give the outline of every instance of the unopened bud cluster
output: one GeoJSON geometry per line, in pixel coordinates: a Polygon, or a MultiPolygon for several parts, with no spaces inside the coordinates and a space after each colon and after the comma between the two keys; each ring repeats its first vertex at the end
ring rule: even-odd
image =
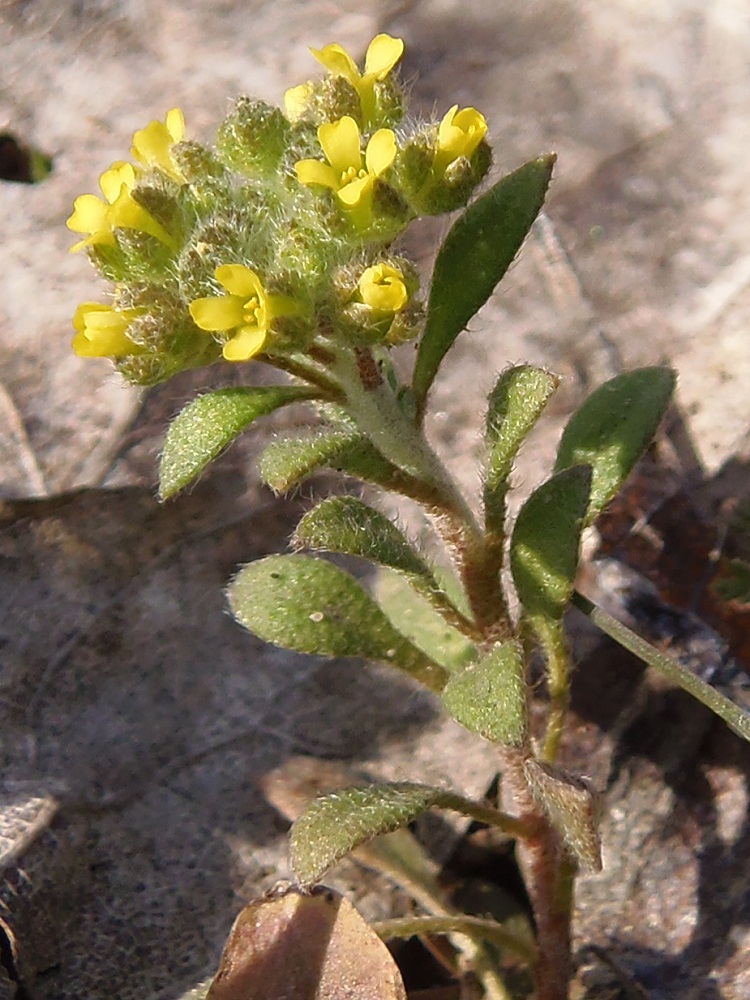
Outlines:
{"type": "Polygon", "coordinates": [[[452,107],[439,123],[416,124],[404,116],[404,94],[393,71],[403,52],[403,42],[384,34],[371,41],[362,73],[347,53],[335,43],[311,52],[329,73],[323,80],[292,88],[285,95],[284,110],[242,97],[218,129],[215,149],[186,139],[183,115],[176,109],[134,134],[130,162],[118,161],[100,176],[101,196],[81,195],[67,226],[82,237],[73,249],[87,248],[92,263],[114,286],[112,303],[82,303],[75,313],[73,348],[81,356],[110,356],[125,377],[138,384],[154,384],[187,367],[259,357],[271,364],[308,356],[330,338],[355,345],[393,345],[419,335],[423,314],[414,266],[390,248],[394,240],[416,216],[448,212],[464,204],[491,164],[484,117],[472,108],[452,107]]]}

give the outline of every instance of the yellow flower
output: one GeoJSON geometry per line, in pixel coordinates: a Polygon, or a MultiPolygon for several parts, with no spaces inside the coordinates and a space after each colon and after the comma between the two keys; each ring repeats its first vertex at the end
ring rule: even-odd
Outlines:
{"type": "Polygon", "coordinates": [[[366,269],[359,280],[358,289],[362,302],[369,307],[376,313],[395,313],[401,310],[408,300],[408,294],[402,273],[396,268],[385,263],[379,263],[366,269]]]}
{"type": "Polygon", "coordinates": [[[359,94],[365,125],[370,121],[375,109],[374,84],[386,78],[403,54],[404,44],[402,40],[385,34],[379,34],[370,43],[366,53],[364,74],[360,73],[354,61],[342,46],[330,43],[319,50],[311,49],[313,55],[332,75],[345,77],[359,94]]]}
{"type": "Polygon", "coordinates": [[[174,241],[159,223],[131,197],[136,178],[135,168],[129,163],[117,161],[99,177],[99,184],[105,200],[89,194],[80,195],[74,202],[74,211],[65,224],[74,232],[88,234],[71,248],[71,253],[89,245],[115,245],[114,228],[133,229],[148,233],[168,245],[175,247],[174,241]]]}
{"type": "Polygon", "coordinates": [[[170,154],[172,145],[181,142],[185,134],[184,118],[180,109],[174,108],[167,112],[164,123],[153,119],[146,127],[134,132],[131,154],[144,168],[159,169],[179,183],[184,183],[184,177],[170,154]]]}
{"type": "Polygon", "coordinates": [[[72,341],[72,347],[75,354],[81,357],[121,357],[140,352],[141,348],[127,337],[127,328],[134,318],[141,314],[135,309],[118,310],[104,304],[86,301],[78,306],[72,320],[76,333],[72,341]]]}
{"type": "Polygon", "coordinates": [[[331,188],[356,227],[361,230],[368,228],[372,220],[372,203],[375,180],[383,175],[393,163],[396,153],[395,135],[390,129],[381,129],[374,133],[368,143],[363,162],[359,129],[353,118],[347,116],[334,123],[325,123],[318,128],[318,138],[328,163],[310,159],[299,161],[295,166],[298,179],[304,185],[320,185],[331,188]]]}
{"type": "Polygon", "coordinates": [[[229,361],[244,361],[259,353],[263,348],[270,328],[274,319],[297,311],[294,301],[284,296],[269,294],[265,291],[256,272],[246,266],[238,264],[220,265],[215,271],[215,277],[229,294],[198,299],[190,303],[189,310],[194,321],[199,328],[206,331],[235,331],[232,337],[223,345],[223,357],[229,361]]]}
{"type": "Polygon", "coordinates": [[[437,150],[433,164],[433,170],[441,174],[449,164],[460,157],[470,158],[487,132],[487,123],[482,114],[472,107],[458,110],[458,105],[454,105],[443,118],[438,128],[437,150]]]}

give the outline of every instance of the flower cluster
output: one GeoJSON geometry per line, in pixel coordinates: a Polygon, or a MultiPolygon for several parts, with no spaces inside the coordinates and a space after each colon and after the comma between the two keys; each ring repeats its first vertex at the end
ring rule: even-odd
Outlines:
{"type": "Polygon", "coordinates": [[[293,372],[305,367],[300,359],[323,356],[331,341],[391,345],[417,336],[423,320],[415,270],[390,248],[393,241],[417,215],[447,212],[464,204],[490,165],[485,119],[475,109],[452,107],[441,121],[417,126],[404,117],[404,97],[395,71],[404,49],[402,40],[381,33],[368,46],[363,72],[341,46],[334,44],[311,50],[328,75],[286,91],[283,110],[241,97],[218,130],[215,150],[186,139],[182,113],[176,108],[134,133],[130,161],[114,162],[98,179],[102,197],[86,194],[77,198],[67,226],[81,237],[71,250],[86,248],[92,262],[115,287],[112,304],[84,303],[75,311],[73,349],[80,357],[110,356],[127,379],[143,385],[157,382],[184,368],[224,359],[235,362],[257,357],[293,372]]]}

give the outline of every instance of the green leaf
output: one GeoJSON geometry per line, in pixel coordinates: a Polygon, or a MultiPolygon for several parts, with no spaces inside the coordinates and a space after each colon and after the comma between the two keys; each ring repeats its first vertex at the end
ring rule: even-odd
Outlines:
{"type": "Polygon", "coordinates": [[[561,619],[570,599],[578,566],[581,530],[588,506],[592,472],[588,466],[576,466],[556,474],[534,491],[519,512],[511,538],[510,565],[519,600],[526,616],[557,620],[561,619]]]}
{"type": "Polygon", "coordinates": [[[278,494],[286,492],[320,468],[330,466],[335,463],[337,456],[358,442],[362,435],[354,428],[338,428],[331,428],[297,437],[282,437],[268,445],[260,456],[259,465],[262,481],[278,494]]]}
{"type": "Polygon", "coordinates": [[[449,713],[465,728],[493,742],[508,746],[521,746],[525,742],[527,727],[526,692],[523,655],[520,644],[515,641],[508,641],[497,645],[485,656],[458,673],[452,674],[442,693],[442,699],[449,713]]]}
{"type": "Polygon", "coordinates": [[[312,801],[293,825],[290,834],[290,861],[296,877],[302,885],[318,882],[326,871],[357,847],[379,835],[390,832],[407,825],[431,807],[439,803],[445,794],[433,787],[409,783],[397,783],[361,788],[349,788],[322,796],[312,801]]]}
{"type": "Polygon", "coordinates": [[[267,446],[260,459],[260,470],[263,481],[277,493],[285,492],[318,470],[324,468],[331,468],[350,476],[388,488],[398,488],[403,475],[399,469],[382,456],[366,437],[354,428],[343,427],[326,429],[321,432],[295,438],[281,438],[267,446]]]}
{"type": "Polygon", "coordinates": [[[476,657],[476,646],[459,630],[455,606],[443,591],[431,592],[419,588],[414,577],[410,580],[398,572],[385,568],[375,573],[371,583],[372,591],[379,605],[399,632],[436,662],[451,672],[463,668],[476,657]]]}
{"type": "Polygon", "coordinates": [[[334,496],[323,501],[303,516],[298,525],[292,540],[293,547],[347,554],[363,558],[398,571],[429,588],[437,586],[429,569],[419,557],[405,537],[391,520],[353,496],[334,496]]]}
{"type": "Polygon", "coordinates": [[[413,386],[419,410],[423,410],[426,397],[443,358],[459,334],[486,301],[513,261],[543,204],[555,160],[553,153],[527,163],[495,184],[492,188],[470,205],[453,225],[439,252],[434,269],[425,330],[420,340],[414,371],[413,386]]]}
{"type": "Polygon", "coordinates": [[[547,402],[559,384],[559,376],[527,364],[510,368],[501,374],[489,398],[486,427],[488,454],[484,479],[484,506],[487,529],[499,537],[504,535],[508,479],[517,453],[525,438],[540,416],[547,402]]]}
{"type": "Polygon", "coordinates": [[[199,397],[183,409],[169,427],[159,466],[159,493],[161,500],[171,497],[184,487],[241,432],[257,418],[285,405],[315,397],[315,391],[304,387],[286,386],[222,388],[199,397]]]}
{"type": "Polygon", "coordinates": [[[613,497],[653,437],[665,413],[674,390],[676,379],[674,371],[665,367],[649,367],[618,375],[595,390],[570,419],[562,435],[555,466],[555,472],[580,464],[592,467],[592,488],[586,523],[590,524],[613,497]]]}
{"type": "Polygon", "coordinates": [[[331,657],[351,656],[380,661],[401,669],[433,690],[440,690],[445,683],[446,673],[397,631],[379,607],[346,572],[324,560],[298,555],[274,555],[250,564],[242,569],[230,584],[228,595],[233,614],[239,622],[263,640],[293,651],[331,657]]]}

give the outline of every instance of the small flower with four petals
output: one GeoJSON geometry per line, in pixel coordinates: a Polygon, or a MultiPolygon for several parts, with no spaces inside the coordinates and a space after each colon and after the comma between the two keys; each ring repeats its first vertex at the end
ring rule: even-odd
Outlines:
{"type": "MultiPolygon", "coordinates": [[[[334,76],[344,77],[359,94],[364,126],[371,124],[375,111],[375,83],[384,81],[404,53],[403,40],[381,33],[371,41],[366,52],[364,73],[360,72],[355,62],[342,46],[334,43],[324,46],[321,50],[310,49],[314,57],[334,76]]],[[[287,90],[284,97],[285,109],[290,120],[295,121],[303,114],[309,100],[312,86],[308,83],[287,90]]]]}
{"type": "Polygon", "coordinates": [[[226,290],[228,294],[197,299],[190,303],[189,310],[195,324],[202,330],[212,332],[232,332],[232,336],[223,345],[223,357],[229,361],[245,361],[258,354],[264,348],[273,320],[281,316],[292,315],[298,311],[296,304],[289,297],[266,293],[259,277],[255,271],[244,265],[236,264],[225,264],[215,269],[215,278],[226,290]]]}
{"type": "Polygon", "coordinates": [[[409,296],[402,272],[396,268],[386,263],[379,263],[365,269],[358,283],[358,292],[363,303],[370,308],[376,316],[398,313],[407,303],[409,296]]]}
{"type": "Polygon", "coordinates": [[[100,176],[99,181],[104,200],[94,195],[84,194],[75,199],[73,212],[66,222],[67,227],[74,232],[88,235],[69,249],[73,253],[89,245],[115,246],[114,228],[133,229],[148,233],[167,245],[175,247],[173,239],[148,211],[138,204],[132,196],[132,190],[136,181],[136,172],[132,164],[119,160],[100,176]]]}
{"type": "Polygon", "coordinates": [[[328,163],[310,159],[298,161],[295,167],[298,179],[303,185],[320,185],[332,189],[341,205],[356,228],[362,232],[372,224],[373,191],[375,183],[392,165],[396,155],[396,142],[393,130],[381,129],[375,132],[368,142],[363,161],[359,128],[352,117],[346,116],[337,122],[324,124],[318,127],[318,138],[328,163]]]}

